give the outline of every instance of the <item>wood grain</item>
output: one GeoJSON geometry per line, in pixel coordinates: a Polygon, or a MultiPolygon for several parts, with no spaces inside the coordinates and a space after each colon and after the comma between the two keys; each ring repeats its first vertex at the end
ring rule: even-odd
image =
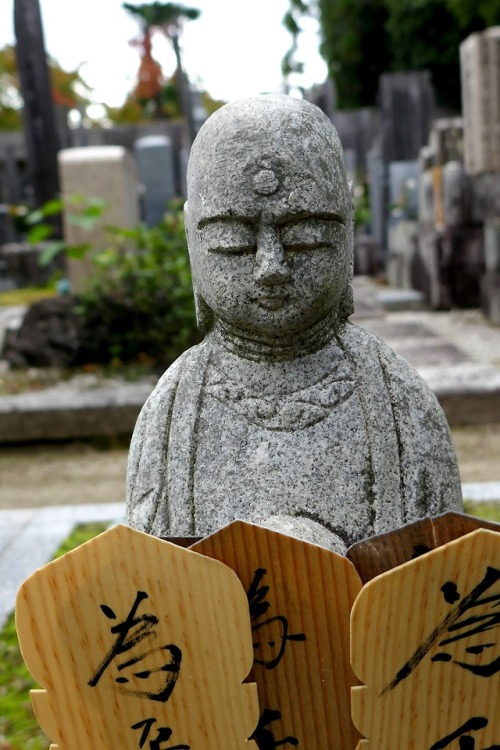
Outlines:
{"type": "Polygon", "coordinates": [[[350,688],[355,682],[349,660],[349,613],[362,584],[353,567],[346,559],[327,550],[245,522],[237,521],[194,545],[193,549],[220,560],[235,570],[250,598],[255,661],[251,676],[257,684],[262,715],[256,739],[261,750],[275,747],[275,743],[282,743],[287,749],[295,743],[300,750],[354,750],[359,736],[350,720],[350,688]]]}
{"type": "Polygon", "coordinates": [[[229,748],[256,750],[255,743],[246,741],[255,729],[259,716],[255,684],[241,684],[251,669],[253,654],[246,594],[233,571],[218,562],[123,526],[117,526],[36,572],[22,586],[17,597],[16,618],[22,654],[35,680],[46,689],[32,692],[33,706],[41,727],[53,741],[53,750],[127,750],[176,748],[198,750],[229,748]]]}
{"type": "Polygon", "coordinates": [[[359,750],[437,750],[441,748],[491,750],[500,746],[500,534],[488,530],[477,530],[374,579],[364,586],[354,605],[351,622],[351,660],[354,671],[365,686],[352,688],[353,721],[366,739],[359,744],[359,750]]]}
{"type": "Polygon", "coordinates": [[[407,562],[427,552],[480,528],[500,531],[500,524],[464,514],[453,512],[448,512],[435,517],[422,519],[390,532],[373,536],[363,540],[349,548],[347,556],[355,566],[364,584],[376,576],[407,562]]]}

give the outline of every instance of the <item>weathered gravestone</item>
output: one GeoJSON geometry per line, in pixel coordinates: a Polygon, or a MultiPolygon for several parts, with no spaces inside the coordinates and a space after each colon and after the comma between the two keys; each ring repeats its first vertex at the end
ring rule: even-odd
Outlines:
{"type": "Polygon", "coordinates": [[[486,222],[484,226],[485,273],[482,280],[483,306],[490,320],[496,323],[500,323],[500,217],[486,222]]]}
{"type": "Polygon", "coordinates": [[[165,136],[146,136],[137,140],[134,145],[141,179],[144,187],[143,204],[143,217],[146,224],[151,227],[161,222],[167,210],[168,204],[175,196],[175,180],[173,158],[173,148],[171,139],[165,136]]]}
{"type": "MultiPolygon", "coordinates": [[[[500,90],[498,84],[500,73],[500,26],[495,26],[478,33],[471,34],[460,46],[462,97],[464,117],[464,155],[465,167],[470,176],[471,204],[471,218],[473,222],[485,224],[484,244],[486,268],[480,268],[480,272],[486,271],[481,280],[481,303],[486,315],[496,323],[500,322],[500,274],[491,267],[491,251],[494,240],[489,225],[494,224],[500,215],[500,90]]],[[[483,238],[479,235],[478,239],[481,249],[483,238]]],[[[498,248],[495,252],[500,255],[498,248]]]]}
{"type": "Polygon", "coordinates": [[[431,123],[433,103],[433,90],[429,71],[412,71],[400,73],[386,73],[381,76],[379,88],[382,155],[385,163],[396,161],[417,159],[420,150],[427,142],[431,123]]]}
{"type": "MultiPolygon", "coordinates": [[[[122,146],[96,146],[66,149],[59,152],[59,166],[62,192],[66,201],[63,218],[65,241],[71,245],[91,244],[94,250],[102,250],[109,246],[110,238],[106,230],[107,225],[119,227],[133,227],[139,222],[139,213],[138,174],[135,163],[130,153],[122,146]],[[75,222],[71,216],[77,212],[69,199],[78,195],[101,199],[105,205],[103,215],[90,229],[75,222]]],[[[68,274],[75,292],[81,291],[83,285],[92,272],[92,266],[89,259],[77,260],[68,259],[68,274]]]]}
{"type": "Polygon", "coordinates": [[[474,175],[483,173],[500,171],[500,92],[498,88],[498,77],[500,73],[500,25],[468,36],[460,45],[462,101],[464,120],[464,148],[465,166],[469,174],[474,175]]]}
{"type": "Polygon", "coordinates": [[[352,200],[344,169],[340,143],[331,122],[314,105],[287,97],[264,96],[225,105],[204,124],[192,148],[188,173],[187,231],[199,325],[206,335],[203,343],[185,353],[164,375],[140,415],[131,446],[128,479],[128,523],[159,536],[206,536],[235,519],[248,520],[343,553],[350,544],[374,533],[390,530],[417,518],[461,507],[459,476],[448,427],[436,399],[413,369],[373,335],[347,322],[352,311],[352,200]]]}
{"type": "Polygon", "coordinates": [[[417,192],[418,176],[418,161],[397,161],[388,164],[389,192],[389,205],[393,207],[390,212],[388,224],[388,249],[386,267],[388,281],[393,286],[405,289],[413,289],[411,274],[412,266],[417,249],[417,230],[418,196],[417,192]]]}

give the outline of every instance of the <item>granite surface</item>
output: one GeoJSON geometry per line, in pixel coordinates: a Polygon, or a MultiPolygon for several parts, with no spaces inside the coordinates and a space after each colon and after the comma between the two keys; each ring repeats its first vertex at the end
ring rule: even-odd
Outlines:
{"type": "Polygon", "coordinates": [[[163,376],[141,412],[131,446],[128,477],[127,519],[132,526],[160,535],[207,535],[236,518],[252,521],[343,553],[348,545],[371,534],[391,529],[422,516],[462,507],[458,471],[447,423],[435,398],[418,374],[375,336],[347,322],[352,312],[352,197],[345,173],[340,142],[330,120],[314,105],[288,97],[264,96],[225,105],[206,122],[193,145],[188,170],[187,232],[198,321],[206,339],[183,355],[163,376]]]}

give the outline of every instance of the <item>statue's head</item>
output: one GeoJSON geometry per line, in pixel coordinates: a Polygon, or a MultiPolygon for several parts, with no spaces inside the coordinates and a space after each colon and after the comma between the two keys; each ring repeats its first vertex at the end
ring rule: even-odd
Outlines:
{"type": "Polygon", "coordinates": [[[201,330],[208,331],[215,316],[231,326],[265,337],[284,337],[305,331],[328,316],[346,317],[352,313],[352,199],[345,172],[340,141],[331,121],[315,106],[305,101],[283,96],[265,95],[228,104],[211,116],[201,129],[193,145],[188,168],[188,199],[186,205],[186,224],[198,318],[201,330]]]}

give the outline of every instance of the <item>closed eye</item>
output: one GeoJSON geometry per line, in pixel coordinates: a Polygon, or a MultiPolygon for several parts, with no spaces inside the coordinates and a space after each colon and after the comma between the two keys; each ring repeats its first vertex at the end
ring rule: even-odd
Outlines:
{"type": "Polygon", "coordinates": [[[287,251],[295,252],[304,251],[311,251],[322,248],[327,247],[333,247],[333,244],[325,241],[321,242],[310,242],[302,241],[294,244],[290,243],[283,243],[283,248],[287,251]]]}
{"type": "Polygon", "coordinates": [[[213,219],[199,227],[200,239],[204,247],[211,253],[234,255],[242,255],[255,252],[256,248],[256,230],[253,224],[241,220],[222,218],[224,219],[213,219]]]}
{"type": "Polygon", "coordinates": [[[257,252],[256,251],[256,246],[244,246],[230,245],[231,246],[225,245],[210,246],[207,248],[209,253],[213,253],[231,255],[243,255],[257,252]]]}
{"type": "Polygon", "coordinates": [[[285,249],[293,251],[308,250],[314,250],[327,247],[336,247],[343,231],[343,225],[333,221],[314,217],[310,217],[300,221],[283,225],[280,229],[280,236],[282,244],[285,249]]]}

